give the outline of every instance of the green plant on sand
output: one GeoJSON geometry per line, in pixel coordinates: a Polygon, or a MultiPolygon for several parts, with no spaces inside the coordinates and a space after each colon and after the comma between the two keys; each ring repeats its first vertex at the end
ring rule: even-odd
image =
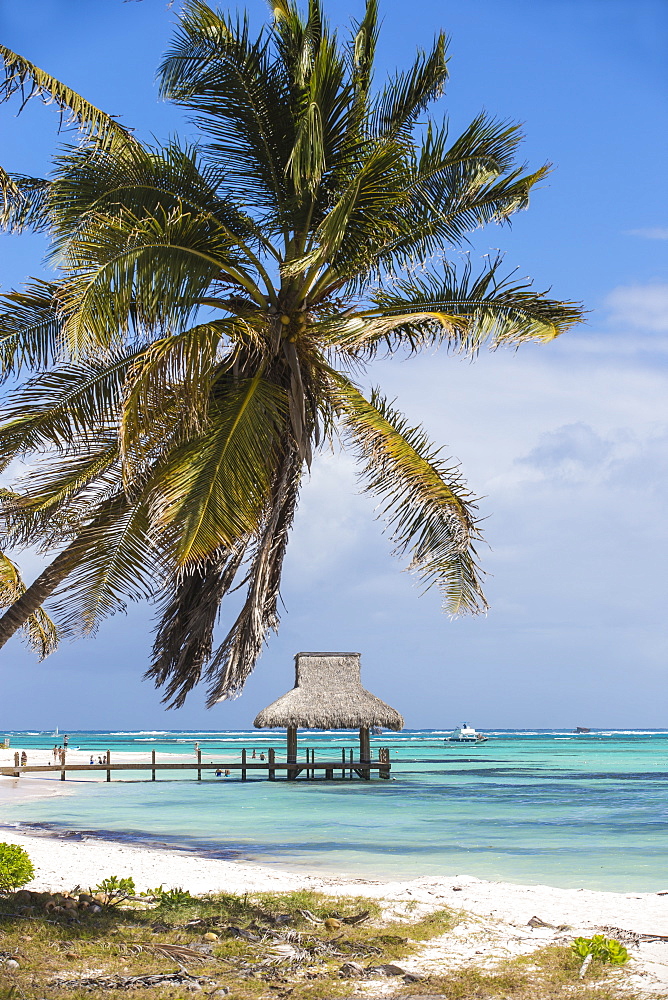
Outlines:
{"type": "Polygon", "coordinates": [[[0,619],[0,646],[51,596],[62,633],[87,633],[130,600],[148,597],[161,606],[149,675],[176,707],[201,679],[209,682],[209,703],[240,693],[271,629],[277,629],[280,576],[303,477],[317,451],[342,442],[356,457],[362,489],[374,496],[397,551],[426,587],[438,586],[452,615],[486,609],[475,548],[480,536],[476,504],[459,471],[379,390],[363,391],[369,366],[379,354],[406,356],[436,349],[474,356],[479,350],[550,341],[580,321],[583,310],[506,273],[500,257],[476,267],[459,253],[477,228],[510,222],[548,172],[547,165],[528,171],[518,159],[521,127],[481,113],[458,135],[428,113],[449,78],[444,33],[408,67],[377,85],[373,67],[380,26],[377,0],[369,0],[345,39],[330,29],[320,0],[309,0],[305,13],[291,0],[273,0],[268,24],[255,35],[245,16],[226,15],[197,0],[185,0],[174,40],[159,70],[160,95],[184,108],[198,134],[197,144],[144,145],[131,131],[20,55],[0,46],[6,72],[0,98],[40,95],[80,128],[81,142],[61,150],[49,179],[1,172],[6,230],[39,230],[49,238],[57,275],[1,297],[0,360],[6,378],[33,375],[10,394],[0,426],[0,464],[40,452],[45,456],[2,499],[5,547],[36,546],[56,557],[0,619]],[[238,616],[217,648],[213,637],[222,599],[239,588],[245,593],[238,616]]]}
{"type": "Polygon", "coordinates": [[[584,959],[591,955],[593,960],[604,963],[609,963],[615,965],[624,965],[630,958],[627,950],[617,939],[609,939],[600,933],[589,939],[582,937],[577,937],[573,942],[571,947],[575,954],[584,959]]]}
{"type": "Polygon", "coordinates": [[[133,877],[123,877],[111,876],[104,879],[96,886],[88,891],[92,894],[96,894],[102,897],[105,905],[116,905],[135,896],[136,890],[133,877]]]}
{"type": "Polygon", "coordinates": [[[180,887],[173,887],[167,890],[161,885],[153,889],[150,889],[140,895],[151,899],[158,903],[161,908],[169,909],[173,909],[196,902],[196,898],[191,895],[188,891],[180,887]]]}
{"type": "Polygon", "coordinates": [[[10,844],[2,842],[0,846],[0,893],[5,894],[16,890],[33,880],[35,874],[33,865],[27,851],[18,845],[10,844]]]}

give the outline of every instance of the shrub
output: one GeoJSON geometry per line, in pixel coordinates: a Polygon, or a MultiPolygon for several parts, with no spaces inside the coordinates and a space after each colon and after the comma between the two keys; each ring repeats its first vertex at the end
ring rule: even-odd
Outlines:
{"type": "Polygon", "coordinates": [[[200,901],[188,892],[180,887],[175,887],[165,891],[162,885],[146,893],[157,901],[160,907],[167,909],[176,909],[181,906],[188,905],[200,901]]]}
{"type": "Polygon", "coordinates": [[[103,897],[103,902],[107,905],[116,905],[134,896],[135,894],[135,884],[132,877],[122,878],[115,876],[111,876],[102,880],[99,885],[89,890],[91,894],[103,897]]]}
{"type": "Polygon", "coordinates": [[[580,957],[584,959],[591,954],[592,960],[619,965],[625,964],[629,958],[627,949],[618,941],[614,939],[607,939],[602,935],[595,935],[590,939],[579,937],[573,941],[572,950],[580,957]]]}
{"type": "Polygon", "coordinates": [[[27,852],[21,846],[5,843],[0,843],[0,893],[5,894],[23,886],[32,880],[35,874],[33,865],[27,852]]]}

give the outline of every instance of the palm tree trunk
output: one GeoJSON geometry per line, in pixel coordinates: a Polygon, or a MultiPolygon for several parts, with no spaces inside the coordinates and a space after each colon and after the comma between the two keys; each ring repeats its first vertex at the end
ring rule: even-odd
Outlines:
{"type": "Polygon", "coordinates": [[[80,555],[81,539],[77,538],[66,547],[44,570],[40,575],[26,590],[23,595],[14,602],[0,619],[0,649],[56,589],[74,567],[80,555]]]}

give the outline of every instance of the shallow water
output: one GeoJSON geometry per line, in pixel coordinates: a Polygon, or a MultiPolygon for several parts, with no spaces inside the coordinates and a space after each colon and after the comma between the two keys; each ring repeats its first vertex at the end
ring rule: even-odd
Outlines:
{"type": "MultiPolygon", "coordinates": [[[[217,779],[211,774],[198,783],[191,771],[152,782],[126,780],[107,783],[77,782],[75,794],[3,804],[3,823],[45,824],[57,831],[97,831],[125,838],[164,843],[228,857],[240,857],[280,866],[390,878],[464,873],[504,881],[631,891],[668,889],[668,732],[598,732],[579,736],[566,732],[496,731],[485,744],[472,746],[444,743],[441,731],[407,731],[374,738],[373,745],[391,747],[392,781],[283,781],[217,779]]],[[[70,733],[70,746],[95,751],[171,752],[188,754],[198,740],[205,760],[239,759],[241,747],[285,751],[282,733],[236,732],[220,733],[70,733]]],[[[300,757],[307,745],[321,758],[340,757],[341,747],[355,746],[355,733],[300,733],[300,757]]],[[[52,747],[53,734],[12,734],[12,748],[52,747]]]]}

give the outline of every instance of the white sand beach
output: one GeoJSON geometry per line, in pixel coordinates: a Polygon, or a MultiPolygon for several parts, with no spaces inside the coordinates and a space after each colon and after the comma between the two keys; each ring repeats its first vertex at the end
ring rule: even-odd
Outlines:
{"type": "MultiPolygon", "coordinates": [[[[95,751],[77,749],[76,745],[67,748],[66,757],[66,764],[88,764],[92,756],[97,764],[98,757],[106,755],[107,749],[102,743],[95,751]]],[[[186,744],[183,752],[156,752],[156,763],[195,763],[197,758],[193,747],[189,751],[186,744]]],[[[111,759],[113,763],[136,763],[147,764],[151,762],[151,751],[139,752],[114,750],[111,759]]],[[[60,758],[56,759],[52,750],[40,749],[31,749],[28,753],[28,765],[60,766],[60,758]]],[[[68,774],[67,780],[101,781],[106,779],[103,772],[72,772],[68,774]]],[[[202,763],[223,763],[233,759],[233,755],[219,752],[208,753],[205,749],[202,753],[202,763]]],[[[9,748],[11,749],[0,748],[0,767],[13,766],[16,752],[21,752],[21,748],[9,748]]]]}
{"type": "MultiPolygon", "coordinates": [[[[203,857],[186,851],[125,844],[84,835],[54,836],[7,828],[0,831],[0,840],[20,845],[30,853],[37,874],[30,888],[55,891],[94,885],[107,875],[132,876],[139,891],[159,885],[182,887],[197,895],[212,892],[277,892],[307,889],[338,895],[355,895],[383,901],[388,918],[409,919],[445,906],[462,912],[463,918],[453,932],[426,945],[404,965],[408,971],[427,972],[469,964],[490,967],[505,958],[525,954],[552,942],[568,943],[576,936],[604,932],[625,942],[633,958],[623,972],[623,982],[638,992],[668,997],[668,887],[659,886],[653,893],[621,893],[486,881],[462,873],[397,881],[291,871],[245,862],[203,857]],[[667,939],[634,941],[635,935],[663,936],[667,939]],[[530,926],[534,916],[548,926],[530,926]]],[[[51,780],[0,778],[0,802],[7,797],[62,794],[68,791],[55,777],[51,780]]]]}

